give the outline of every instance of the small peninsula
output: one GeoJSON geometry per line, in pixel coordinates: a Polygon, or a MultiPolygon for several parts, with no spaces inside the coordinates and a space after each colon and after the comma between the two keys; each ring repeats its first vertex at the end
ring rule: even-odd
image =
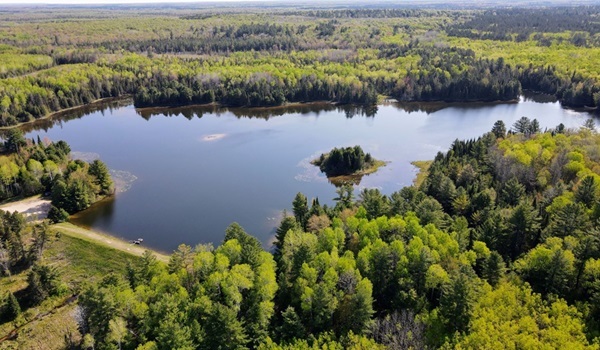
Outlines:
{"type": "Polygon", "coordinates": [[[339,148],[335,148],[328,153],[321,154],[319,158],[312,161],[311,163],[319,167],[322,172],[326,174],[327,178],[336,185],[350,182],[358,184],[363,176],[376,172],[380,167],[385,165],[386,162],[373,158],[370,153],[365,153],[359,145],[353,147],[339,148]]]}

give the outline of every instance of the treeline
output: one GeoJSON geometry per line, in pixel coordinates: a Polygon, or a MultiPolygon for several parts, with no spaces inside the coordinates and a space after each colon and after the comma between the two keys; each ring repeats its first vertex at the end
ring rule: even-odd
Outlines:
{"type": "Polygon", "coordinates": [[[127,71],[121,70],[116,71],[107,67],[93,64],[82,64],[57,67],[37,74],[18,78],[12,78],[0,80],[0,125],[5,126],[33,120],[63,109],[89,104],[95,100],[103,98],[120,96],[134,91],[136,80],[134,75],[127,71]]]}
{"type": "Polygon", "coordinates": [[[52,206],[48,216],[52,221],[65,221],[69,214],[88,208],[98,198],[112,194],[115,190],[107,166],[98,159],[90,164],[77,160],[70,160],[70,147],[63,140],[56,143],[25,139],[20,131],[12,128],[5,136],[4,149],[5,155],[0,156],[0,201],[18,196],[29,196],[37,194],[52,193],[52,206]]]}
{"type": "MultiPolygon", "coordinates": [[[[521,41],[529,40],[532,34],[540,34],[535,39],[543,43],[548,38],[543,33],[584,32],[588,35],[572,34],[569,41],[578,46],[586,46],[591,43],[598,44],[598,39],[594,36],[600,32],[600,24],[597,20],[600,7],[594,6],[561,7],[496,9],[475,13],[471,19],[467,21],[453,23],[445,28],[448,35],[475,39],[521,41]]],[[[558,40],[563,38],[552,38],[558,40]]]]}
{"type": "Polygon", "coordinates": [[[519,79],[523,88],[535,91],[554,95],[560,100],[563,105],[573,107],[589,107],[600,106],[600,88],[594,80],[584,78],[575,72],[569,78],[561,78],[554,66],[540,67],[536,67],[530,65],[526,68],[521,68],[519,74],[519,79]]]}
{"type": "Polygon", "coordinates": [[[223,105],[237,107],[276,106],[288,102],[330,101],[340,103],[376,104],[377,100],[377,92],[369,83],[352,82],[328,77],[322,80],[313,75],[303,75],[297,81],[283,80],[269,73],[254,73],[244,77],[234,77],[222,79],[214,75],[212,79],[199,80],[188,77],[181,77],[175,81],[169,76],[157,74],[142,87],[138,91],[134,96],[134,103],[136,107],[183,105],[194,103],[207,103],[218,102],[223,105]]]}
{"type": "Polygon", "coordinates": [[[356,200],[352,186],[338,188],[334,206],[323,205],[299,193],[292,202],[293,216],[284,216],[277,230],[272,255],[262,250],[259,242],[234,223],[226,230],[225,239],[218,248],[202,245],[194,248],[182,245],[172,255],[168,264],[161,264],[149,253],[125,275],[107,275],[101,283],[84,288],[80,300],[83,311],[82,331],[94,339],[95,348],[171,348],[284,349],[317,347],[362,349],[367,348],[486,348],[509,347],[596,348],[593,341],[600,335],[598,306],[600,242],[596,225],[600,202],[595,146],[599,139],[590,120],[582,131],[570,131],[561,126],[542,134],[536,121],[522,118],[510,130],[501,122],[496,123],[491,132],[476,140],[455,141],[448,152],[437,155],[421,188],[407,187],[386,197],[378,189],[364,189],[356,200]]]}
{"type": "Polygon", "coordinates": [[[414,71],[409,71],[406,77],[398,82],[393,95],[400,100],[405,101],[482,101],[513,100],[518,98],[521,92],[521,88],[516,70],[505,63],[503,59],[493,60],[476,59],[473,51],[458,49],[442,49],[421,52],[421,63],[418,69],[414,71]]]}
{"type": "Polygon", "coordinates": [[[437,11],[426,11],[418,9],[355,9],[333,10],[325,10],[285,11],[281,13],[281,15],[288,16],[303,16],[321,18],[412,18],[431,17],[451,14],[451,12],[437,11]]]}
{"type": "Polygon", "coordinates": [[[382,63],[358,59],[355,55],[342,51],[320,53],[270,54],[237,54],[227,58],[182,59],[178,58],[150,58],[137,55],[129,55],[113,62],[104,61],[92,64],[75,64],[55,67],[34,75],[0,80],[0,125],[5,126],[33,120],[59,110],[87,104],[98,99],[132,94],[136,107],[167,106],[216,102],[228,106],[275,106],[290,102],[327,101],[342,103],[375,104],[379,95],[391,96],[404,101],[481,101],[512,100],[518,98],[522,87],[555,95],[567,106],[596,108],[600,97],[597,83],[578,74],[566,78],[558,74],[554,68],[512,67],[502,60],[477,59],[472,51],[455,48],[428,48],[413,42],[403,46],[389,46],[378,60],[385,61],[385,57],[396,58],[389,68],[366,69],[371,66],[380,67],[382,63]],[[406,56],[417,55],[421,58],[418,66],[410,68],[405,75],[390,75],[390,69],[399,69],[406,56]]]}

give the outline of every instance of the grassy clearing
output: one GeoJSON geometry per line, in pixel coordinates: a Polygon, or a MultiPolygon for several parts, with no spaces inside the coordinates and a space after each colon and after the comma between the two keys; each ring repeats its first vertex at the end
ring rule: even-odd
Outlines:
{"type": "Polygon", "coordinates": [[[433,162],[434,161],[431,160],[427,161],[414,161],[410,163],[418,169],[418,171],[415,178],[414,177],[413,183],[415,187],[420,187],[427,177],[427,173],[429,168],[433,162]]]}
{"type": "MultiPolygon", "coordinates": [[[[150,249],[135,245],[121,239],[95,231],[83,228],[67,223],[61,223],[50,226],[52,231],[61,233],[100,246],[120,251],[126,254],[137,256],[142,256],[145,251],[150,249]]],[[[159,261],[168,262],[168,256],[159,252],[153,251],[159,261]]]]}

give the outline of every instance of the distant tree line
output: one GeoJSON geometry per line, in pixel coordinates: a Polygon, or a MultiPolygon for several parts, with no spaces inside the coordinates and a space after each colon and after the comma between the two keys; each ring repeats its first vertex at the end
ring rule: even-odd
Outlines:
{"type": "Polygon", "coordinates": [[[600,7],[596,6],[562,6],[560,7],[538,8],[520,8],[488,10],[474,14],[470,20],[453,23],[445,28],[448,35],[475,39],[521,41],[529,40],[533,33],[540,35],[533,38],[543,43],[545,36],[541,33],[584,32],[588,35],[573,33],[569,41],[578,46],[586,46],[590,43],[597,45],[599,40],[595,37],[600,31],[600,24],[597,20],[600,7]]]}

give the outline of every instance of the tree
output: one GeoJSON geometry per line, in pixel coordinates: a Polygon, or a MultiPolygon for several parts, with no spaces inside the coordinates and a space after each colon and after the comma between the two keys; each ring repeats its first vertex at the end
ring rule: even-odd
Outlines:
{"type": "Polygon", "coordinates": [[[373,219],[388,213],[390,208],[389,203],[389,199],[381,193],[379,189],[375,188],[371,189],[366,188],[359,194],[360,203],[366,210],[368,219],[373,219]]]}
{"type": "Polygon", "coordinates": [[[518,204],[521,201],[525,194],[525,187],[520,183],[516,177],[514,177],[507,181],[502,189],[501,196],[502,199],[507,205],[514,206],[518,204]]]}
{"type": "Polygon", "coordinates": [[[305,229],[308,218],[308,213],[309,211],[307,198],[303,194],[299,192],[294,199],[292,204],[293,208],[293,212],[297,222],[301,225],[301,227],[305,229]]]}
{"type": "Polygon", "coordinates": [[[513,131],[517,133],[521,133],[525,134],[530,130],[531,120],[528,118],[523,116],[513,124],[513,131]]]}
{"type": "Polygon", "coordinates": [[[11,274],[10,268],[11,262],[9,251],[5,248],[4,249],[4,244],[0,239],[0,268],[2,269],[2,273],[7,276],[10,276],[11,274]]]}
{"type": "Polygon", "coordinates": [[[575,307],[568,305],[562,298],[552,302],[544,302],[539,294],[534,293],[527,285],[521,286],[506,282],[501,284],[495,289],[489,289],[479,298],[474,306],[467,333],[458,336],[455,347],[459,349],[466,349],[529,348],[533,349],[550,348],[572,349],[579,348],[586,348],[589,344],[584,332],[585,325],[575,307]]]}
{"type": "Polygon", "coordinates": [[[248,341],[247,336],[241,323],[236,317],[236,312],[230,308],[218,305],[215,305],[204,326],[206,335],[203,341],[204,347],[208,349],[215,349],[232,350],[243,349],[248,341]]]}
{"type": "Polygon", "coordinates": [[[369,332],[377,343],[385,345],[387,349],[399,350],[402,349],[425,349],[425,338],[424,340],[425,325],[417,319],[411,310],[403,310],[399,312],[397,311],[375,320],[369,332]]]}
{"type": "Polygon", "coordinates": [[[275,261],[279,264],[279,261],[281,257],[282,251],[287,233],[291,230],[298,229],[298,224],[295,218],[291,216],[287,216],[287,214],[284,210],[283,218],[279,226],[276,231],[274,246],[275,247],[274,254],[275,261]]]}
{"type": "Polygon", "coordinates": [[[100,194],[104,195],[108,195],[113,193],[114,189],[114,185],[107,167],[102,161],[98,160],[94,160],[90,165],[89,169],[89,173],[96,178],[96,183],[100,188],[100,194]]]}
{"type": "Polygon", "coordinates": [[[65,210],[61,208],[60,209],[53,205],[51,205],[50,209],[48,212],[48,219],[50,220],[54,223],[58,223],[67,221],[69,217],[69,213],[65,210]]]}
{"type": "Polygon", "coordinates": [[[30,247],[28,259],[30,264],[42,259],[44,248],[48,240],[48,226],[46,223],[42,223],[33,227],[32,231],[33,241],[30,247]]]}
{"type": "Polygon", "coordinates": [[[588,231],[591,226],[589,219],[584,206],[578,203],[570,203],[559,209],[551,216],[548,226],[545,228],[544,237],[561,237],[572,236],[580,238],[588,231]]]}
{"type": "Polygon", "coordinates": [[[9,321],[14,320],[19,316],[21,312],[21,308],[18,301],[12,292],[8,292],[7,296],[5,297],[4,304],[0,310],[2,310],[0,319],[9,320],[9,321]]]}
{"type": "Polygon", "coordinates": [[[354,198],[354,189],[352,185],[348,184],[345,184],[335,189],[336,191],[337,197],[333,200],[337,202],[336,204],[336,209],[339,210],[352,207],[354,198]]]}
{"type": "Polygon", "coordinates": [[[288,306],[282,314],[282,321],[281,325],[278,330],[279,335],[281,340],[285,343],[291,342],[296,339],[304,339],[306,332],[302,323],[299,317],[292,306],[288,306]]]}
{"type": "Polygon", "coordinates": [[[509,249],[508,256],[513,260],[530,248],[536,245],[539,238],[540,226],[540,220],[537,212],[528,201],[523,201],[513,210],[512,214],[509,218],[508,245],[505,247],[509,249]]]}
{"type": "Polygon", "coordinates": [[[124,340],[128,333],[126,322],[122,317],[118,317],[109,321],[109,333],[106,339],[111,342],[116,342],[118,346],[119,350],[123,349],[122,348],[122,344],[124,340]]]}
{"type": "Polygon", "coordinates": [[[583,127],[593,132],[595,132],[596,131],[596,127],[595,122],[593,118],[588,118],[584,123],[583,127]]]}
{"type": "Polygon", "coordinates": [[[461,272],[451,278],[450,283],[444,287],[440,301],[439,313],[445,326],[447,335],[451,335],[455,332],[465,332],[471,319],[472,310],[475,299],[475,285],[474,281],[468,278],[467,275],[461,272]]]}
{"type": "Polygon", "coordinates": [[[505,123],[501,120],[499,120],[495,122],[491,131],[495,136],[497,138],[504,138],[506,135],[506,128],[505,123]]]}
{"type": "Polygon", "coordinates": [[[533,119],[529,125],[529,126],[526,132],[527,135],[533,135],[540,132],[540,127],[539,123],[537,119],[533,119]]]}
{"type": "Polygon", "coordinates": [[[4,143],[4,148],[7,152],[12,153],[18,153],[21,149],[23,147],[27,144],[23,133],[20,129],[16,128],[11,128],[9,130],[4,143]]]}
{"type": "Polygon", "coordinates": [[[587,176],[582,180],[581,180],[579,184],[575,193],[575,200],[581,203],[587,207],[587,208],[591,208],[594,203],[596,202],[597,198],[597,187],[595,182],[595,178],[592,176],[587,176]]]}
{"type": "Polygon", "coordinates": [[[32,270],[28,275],[28,288],[30,297],[33,303],[37,304],[46,299],[49,295],[49,294],[42,282],[39,275],[36,271],[32,270]]]}
{"type": "Polygon", "coordinates": [[[40,303],[48,297],[58,295],[64,292],[65,288],[61,283],[57,269],[47,265],[35,264],[29,272],[27,280],[28,282],[27,292],[34,304],[40,303]]]}
{"type": "Polygon", "coordinates": [[[489,257],[484,261],[484,265],[482,273],[482,277],[492,286],[496,286],[499,282],[504,273],[505,268],[505,264],[503,260],[501,255],[495,251],[492,251],[489,257]]]}

